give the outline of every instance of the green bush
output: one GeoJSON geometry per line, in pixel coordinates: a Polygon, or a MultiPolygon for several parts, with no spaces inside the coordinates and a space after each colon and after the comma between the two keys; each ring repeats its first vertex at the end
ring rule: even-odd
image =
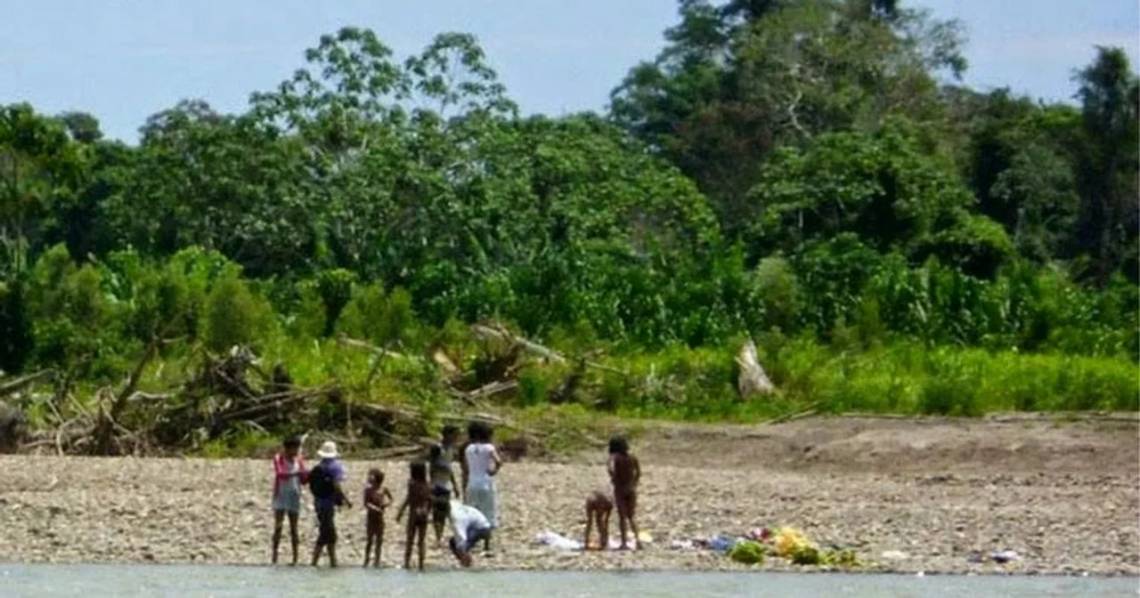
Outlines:
{"type": "Polygon", "coordinates": [[[225,351],[234,345],[253,344],[269,332],[272,316],[272,309],[267,302],[252,291],[247,283],[236,275],[226,275],[216,281],[207,296],[205,306],[205,338],[206,346],[217,352],[225,351]]]}
{"type": "Polygon", "coordinates": [[[379,346],[388,346],[410,341],[416,336],[416,317],[412,305],[411,295],[403,289],[397,288],[387,295],[380,283],[373,283],[356,289],[341,315],[339,331],[347,335],[368,340],[379,346]]]}
{"type": "Polygon", "coordinates": [[[737,542],[729,551],[728,555],[733,561],[750,565],[761,564],[765,561],[766,548],[759,542],[745,540],[737,542]]]}

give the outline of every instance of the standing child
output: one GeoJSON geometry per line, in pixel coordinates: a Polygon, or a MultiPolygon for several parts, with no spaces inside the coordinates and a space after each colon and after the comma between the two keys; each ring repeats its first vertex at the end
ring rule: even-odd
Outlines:
{"type": "Polygon", "coordinates": [[[301,452],[301,439],[294,436],[285,439],[282,446],[283,450],[275,455],[273,461],[275,475],[273,493],[274,529],[272,540],[272,563],[277,564],[284,517],[288,516],[292,549],[292,565],[297,565],[299,540],[298,531],[298,520],[301,502],[301,485],[305,481],[307,474],[301,452]]]}
{"type": "Polygon", "coordinates": [[[432,520],[437,546],[441,544],[443,531],[449,514],[451,494],[459,498],[459,489],[456,483],[452,462],[459,430],[454,426],[448,425],[443,428],[440,443],[431,446],[428,460],[429,474],[433,497],[432,520]]]}
{"type": "Polygon", "coordinates": [[[410,511],[406,534],[404,568],[409,570],[413,547],[418,539],[418,565],[420,570],[424,570],[425,546],[425,539],[429,516],[432,506],[431,490],[427,478],[427,468],[424,462],[412,462],[410,466],[410,477],[406,497],[397,514],[397,523],[401,520],[406,509],[410,511]]]}
{"type": "Polygon", "coordinates": [[[327,549],[331,568],[337,566],[336,552],[337,534],[335,523],[336,508],[351,506],[342,489],[345,473],[335,442],[325,441],[318,452],[321,461],[309,473],[309,485],[314,498],[314,504],[319,530],[312,557],[312,565],[317,566],[322,551],[327,549]]]}
{"type": "Polygon", "coordinates": [[[375,547],[374,567],[380,567],[384,532],[384,510],[394,501],[391,493],[383,486],[384,480],[384,473],[378,469],[374,468],[369,471],[368,484],[364,491],[363,501],[366,511],[366,549],[364,559],[364,567],[368,566],[374,545],[375,547]]]}
{"type": "MultiPolygon", "coordinates": [[[[488,521],[492,530],[499,526],[497,493],[494,477],[501,467],[502,462],[492,442],[493,429],[481,422],[471,422],[468,429],[469,443],[465,451],[468,476],[466,492],[466,502],[480,511],[488,521]]],[[[491,534],[489,532],[484,539],[484,551],[490,551],[491,534]]]]}
{"type": "Polygon", "coordinates": [[[620,550],[628,550],[627,537],[627,527],[631,528],[637,548],[640,548],[639,532],[635,520],[637,489],[640,477],[640,469],[638,459],[629,453],[628,443],[625,438],[616,436],[609,441],[609,453],[608,470],[614,490],[614,502],[618,512],[621,535],[620,550]]]}

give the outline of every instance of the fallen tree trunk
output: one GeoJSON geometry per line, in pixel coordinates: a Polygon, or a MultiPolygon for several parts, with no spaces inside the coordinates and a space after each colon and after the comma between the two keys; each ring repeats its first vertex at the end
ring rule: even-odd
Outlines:
{"type": "Polygon", "coordinates": [[[518,388],[518,381],[512,379],[492,382],[471,391],[466,392],[454,389],[449,390],[452,395],[463,400],[470,405],[479,400],[503,393],[513,391],[518,388]]]}
{"type": "Polygon", "coordinates": [[[407,360],[417,360],[417,357],[394,351],[374,345],[365,341],[359,340],[342,335],[337,338],[338,344],[355,348],[366,350],[381,356],[407,360]]]}
{"type": "Polygon", "coordinates": [[[527,339],[514,335],[506,330],[499,327],[493,327],[476,324],[471,327],[472,331],[480,338],[488,339],[488,338],[521,345],[526,350],[558,363],[565,363],[567,359],[555,351],[527,339]]]}
{"type": "MultiPolygon", "coordinates": [[[[556,351],[528,339],[513,334],[502,328],[476,324],[472,326],[472,331],[481,338],[490,338],[519,345],[528,351],[557,363],[568,363],[569,359],[556,351]]],[[[628,376],[628,372],[624,371],[592,361],[584,360],[583,363],[588,367],[621,375],[628,376]]]]}
{"type": "Polygon", "coordinates": [[[100,405],[98,421],[93,432],[94,450],[99,454],[110,454],[112,442],[118,419],[130,398],[135,392],[144,370],[148,363],[156,356],[160,341],[156,335],[148,345],[143,355],[130,373],[124,386],[114,397],[109,409],[105,409],[103,405],[100,405]]]}

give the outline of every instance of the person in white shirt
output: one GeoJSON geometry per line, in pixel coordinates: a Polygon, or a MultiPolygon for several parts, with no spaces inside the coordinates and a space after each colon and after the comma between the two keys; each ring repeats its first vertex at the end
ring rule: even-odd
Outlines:
{"type": "MultiPolygon", "coordinates": [[[[494,477],[498,472],[502,462],[492,441],[492,429],[482,422],[472,422],[468,427],[469,442],[464,452],[464,458],[466,465],[466,503],[478,509],[484,516],[493,530],[499,526],[497,493],[494,477]]],[[[490,533],[484,538],[485,550],[490,550],[490,533]]]]}
{"type": "Polygon", "coordinates": [[[449,541],[450,548],[455,556],[464,567],[470,567],[472,563],[471,548],[479,541],[489,537],[492,528],[490,523],[480,510],[453,500],[450,504],[449,518],[454,535],[449,541]]]}

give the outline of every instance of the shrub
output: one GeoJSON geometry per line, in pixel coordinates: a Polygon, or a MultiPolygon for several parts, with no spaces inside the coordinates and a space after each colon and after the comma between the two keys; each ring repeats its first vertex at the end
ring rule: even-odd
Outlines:
{"type": "Polygon", "coordinates": [[[763,563],[765,558],[765,547],[758,542],[752,541],[739,541],[729,550],[728,555],[732,560],[737,562],[750,565],[763,563]]]}
{"type": "Polygon", "coordinates": [[[250,344],[258,340],[269,331],[272,310],[266,301],[254,293],[244,281],[236,275],[231,274],[224,276],[215,282],[207,297],[205,307],[205,338],[206,346],[215,351],[224,351],[235,345],[250,344]]]}
{"type": "Polygon", "coordinates": [[[412,305],[412,298],[408,292],[398,287],[386,295],[381,283],[373,283],[356,289],[342,314],[339,329],[344,334],[369,340],[380,347],[409,341],[416,335],[416,320],[412,305]]]}

